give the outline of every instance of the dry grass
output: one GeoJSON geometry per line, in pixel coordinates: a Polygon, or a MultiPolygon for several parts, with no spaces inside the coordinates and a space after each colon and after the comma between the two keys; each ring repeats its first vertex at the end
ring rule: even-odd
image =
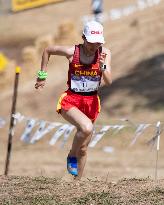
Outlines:
{"type": "Polygon", "coordinates": [[[119,181],[115,184],[94,179],[88,179],[84,181],[78,181],[70,180],[69,182],[58,178],[36,177],[25,177],[11,176],[7,177],[3,176],[0,176],[0,204],[6,205],[9,204],[16,205],[20,204],[33,205],[31,204],[40,205],[50,205],[54,204],[63,205],[78,205],[82,204],[89,205],[96,205],[100,204],[105,205],[142,205],[164,205],[164,181],[161,180],[156,183],[149,179],[123,179],[119,181]]]}

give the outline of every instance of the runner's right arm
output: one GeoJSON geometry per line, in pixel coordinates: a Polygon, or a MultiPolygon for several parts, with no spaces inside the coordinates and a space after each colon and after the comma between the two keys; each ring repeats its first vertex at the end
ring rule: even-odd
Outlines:
{"type": "MultiPolygon", "coordinates": [[[[43,71],[47,72],[47,67],[50,56],[52,55],[65,56],[70,62],[73,56],[75,47],[73,46],[74,47],[62,46],[50,46],[46,48],[45,48],[42,55],[41,66],[41,71],[43,71]]],[[[35,88],[38,89],[39,87],[43,88],[45,84],[45,80],[47,79],[41,79],[37,78],[36,81],[35,88]]]]}
{"type": "Polygon", "coordinates": [[[41,66],[41,70],[47,71],[47,67],[49,59],[51,55],[55,55],[64,56],[69,59],[73,56],[74,51],[74,47],[60,46],[50,46],[46,48],[45,47],[42,57],[41,66]]]}

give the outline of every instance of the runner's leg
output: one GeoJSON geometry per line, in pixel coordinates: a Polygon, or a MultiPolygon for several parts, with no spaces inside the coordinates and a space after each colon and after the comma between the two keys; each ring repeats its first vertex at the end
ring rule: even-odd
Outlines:
{"type": "Polygon", "coordinates": [[[72,124],[76,126],[77,130],[76,134],[73,141],[71,150],[70,151],[69,156],[73,156],[77,157],[78,161],[78,178],[80,179],[83,173],[84,167],[86,162],[87,152],[87,147],[91,139],[92,134],[93,130],[93,125],[91,120],[83,113],[78,109],[76,107],[73,107],[66,111],[62,109],[61,112],[62,117],[72,124]]]}
{"type": "Polygon", "coordinates": [[[71,156],[76,156],[78,160],[78,178],[80,179],[82,176],[86,162],[87,154],[87,148],[92,136],[92,134],[91,134],[86,137],[87,136],[80,137],[82,136],[80,131],[77,131],[76,136],[75,134],[73,142],[72,147],[69,154],[71,156]],[[72,152],[72,150],[75,150],[75,152],[72,152]],[[75,153],[77,154],[74,154],[75,153]]]}

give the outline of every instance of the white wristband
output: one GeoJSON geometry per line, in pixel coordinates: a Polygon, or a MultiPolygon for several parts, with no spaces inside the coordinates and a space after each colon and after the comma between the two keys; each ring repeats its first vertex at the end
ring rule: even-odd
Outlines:
{"type": "Polygon", "coordinates": [[[106,69],[106,65],[104,64],[100,67],[101,71],[105,71],[106,69]]]}

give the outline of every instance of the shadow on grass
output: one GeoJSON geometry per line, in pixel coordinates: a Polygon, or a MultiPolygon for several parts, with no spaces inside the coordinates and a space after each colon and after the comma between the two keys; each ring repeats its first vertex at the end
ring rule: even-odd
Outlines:
{"type": "MultiPolygon", "coordinates": [[[[152,109],[156,110],[164,107],[164,54],[160,54],[149,59],[143,61],[137,64],[128,75],[121,77],[114,81],[111,87],[102,87],[100,90],[100,96],[103,104],[104,101],[105,103],[106,98],[112,96],[113,94],[117,94],[117,92],[124,91],[128,92],[128,96],[130,96],[134,98],[138,96],[144,97],[144,98],[146,102],[145,103],[140,105],[140,107],[152,109]]],[[[119,102],[113,106],[116,108],[117,106],[118,108],[123,105],[119,102]]]]}

